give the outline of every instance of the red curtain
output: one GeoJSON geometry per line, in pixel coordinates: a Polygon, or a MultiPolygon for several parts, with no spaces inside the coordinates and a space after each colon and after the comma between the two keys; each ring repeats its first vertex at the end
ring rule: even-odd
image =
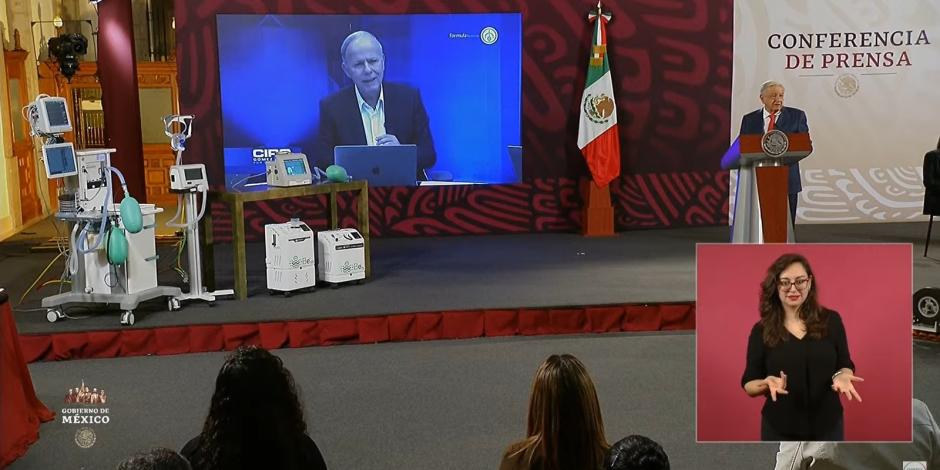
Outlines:
{"type": "Polygon", "coordinates": [[[527,336],[540,335],[639,331],[690,330],[695,328],[693,303],[646,305],[616,305],[592,307],[572,307],[560,309],[514,309],[424,312],[327,319],[203,325],[29,335],[20,336],[20,343],[26,361],[138,356],[151,354],[164,355],[232,350],[242,345],[259,345],[268,349],[305,347],[341,344],[365,344],[394,341],[412,341],[523,335],[527,336]]]}
{"type": "Polygon", "coordinates": [[[40,423],[52,420],[55,416],[36,396],[27,366],[22,353],[13,315],[5,294],[0,293],[0,411],[0,464],[0,468],[4,468],[16,459],[25,454],[31,444],[38,440],[40,423]]]}

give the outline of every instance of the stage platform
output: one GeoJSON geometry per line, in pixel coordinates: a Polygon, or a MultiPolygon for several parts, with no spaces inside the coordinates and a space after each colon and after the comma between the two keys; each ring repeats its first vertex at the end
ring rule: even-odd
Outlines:
{"type": "MultiPolygon", "coordinates": [[[[300,345],[391,341],[401,339],[605,331],[626,331],[694,328],[695,268],[695,243],[722,243],[729,237],[727,226],[622,232],[610,238],[587,238],[572,234],[537,234],[461,237],[373,239],[373,277],[361,285],[346,285],[336,289],[323,286],[312,292],[286,297],[269,295],[265,285],[264,252],[261,243],[248,244],[249,297],[246,301],[220,300],[213,306],[192,302],[179,311],[167,312],[165,301],[153,301],[136,309],[136,325],[121,327],[117,310],[75,308],[68,314],[74,318],[48,324],[39,303],[42,296],[56,293],[55,284],[29,295],[21,306],[16,302],[55,254],[29,252],[30,240],[0,243],[0,284],[10,292],[24,346],[44,349],[30,360],[124,355],[114,347],[114,335],[154,328],[171,334],[171,338],[148,339],[139,331],[132,341],[210,342],[194,350],[212,350],[257,335],[267,336],[268,345],[295,346],[296,337],[308,337],[300,345]],[[79,336],[71,335],[55,351],[48,338],[69,333],[79,335],[87,332],[103,335],[106,351],[75,351],[79,336]],[[212,327],[216,332],[200,340],[178,337],[192,334],[194,326],[203,336],[212,327]],[[221,332],[218,325],[255,325],[252,332],[233,327],[221,332]],[[354,327],[346,324],[312,321],[356,319],[354,327]],[[539,329],[546,321],[560,328],[539,329]],[[467,312],[476,314],[476,318],[458,316],[467,312]]],[[[800,243],[914,243],[914,288],[940,285],[940,241],[935,247],[935,257],[922,258],[925,222],[845,225],[797,225],[796,233],[800,243]]],[[[216,248],[218,288],[231,286],[230,245],[221,245],[216,248]]],[[[174,254],[172,246],[160,246],[161,267],[169,265],[174,254]]],[[[161,283],[180,285],[179,278],[171,269],[161,273],[161,283]]],[[[55,278],[63,266],[61,261],[44,279],[55,278]]]]}

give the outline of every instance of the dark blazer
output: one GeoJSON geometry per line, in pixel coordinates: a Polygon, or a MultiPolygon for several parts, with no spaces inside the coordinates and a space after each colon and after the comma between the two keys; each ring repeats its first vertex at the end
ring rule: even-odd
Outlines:
{"type": "MultiPolygon", "coordinates": [[[[417,144],[417,178],[424,181],[423,170],[432,167],[437,159],[429,126],[429,119],[418,90],[407,85],[385,82],[383,86],[385,114],[385,128],[387,133],[396,136],[401,144],[417,144]]],[[[324,169],[333,163],[333,148],[338,145],[363,145],[367,143],[354,86],[350,86],[331,94],[320,101],[319,131],[310,162],[324,169]]]]}
{"type": "Polygon", "coordinates": [[[940,149],[925,153],[923,168],[923,181],[925,188],[924,208],[923,213],[929,215],[940,215],[940,149]]]}
{"type": "MultiPolygon", "coordinates": [[[[775,123],[775,128],[785,133],[804,133],[809,131],[805,112],[797,108],[784,107],[780,112],[775,123]]],[[[745,115],[742,120],[740,134],[764,134],[764,129],[763,108],[762,108],[745,115]]],[[[802,189],[799,164],[790,165],[788,184],[788,193],[792,194],[799,193],[802,189]]]]}

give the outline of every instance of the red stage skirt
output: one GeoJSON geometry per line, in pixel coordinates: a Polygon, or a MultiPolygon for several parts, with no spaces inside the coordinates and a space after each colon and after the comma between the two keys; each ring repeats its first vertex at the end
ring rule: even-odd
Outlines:
{"type": "Polygon", "coordinates": [[[36,396],[27,366],[24,360],[12,312],[5,293],[0,292],[0,468],[6,467],[16,459],[25,454],[31,444],[38,440],[40,423],[52,420],[55,416],[36,396]]]}

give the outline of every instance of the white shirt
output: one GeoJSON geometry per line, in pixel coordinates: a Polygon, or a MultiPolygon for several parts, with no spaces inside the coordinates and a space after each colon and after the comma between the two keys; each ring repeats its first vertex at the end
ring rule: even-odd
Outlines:
{"type": "Polygon", "coordinates": [[[881,469],[902,469],[903,462],[926,462],[926,469],[940,469],[940,429],[926,405],[919,400],[913,399],[913,441],[909,443],[890,443],[868,442],[863,443],[801,442],[781,442],[777,456],[775,470],[795,470],[799,469],[826,470],[881,469]]]}
{"type": "MultiPolygon", "coordinates": [[[[763,114],[763,120],[764,118],[763,125],[765,134],[769,129],[770,121],[770,117],[771,113],[765,108],[762,108],[763,114]]],[[[779,121],[780,113],[782,111],[778,111],[774,113],[775,117],[775,126],[776,128],[779,121]]]]}
{"type": "Polygon", "coordinates": [[[384,98],[384,87],[380,90],[380,94],[375,108],[366,103],[360,94],[357,87],[355,87],[355,92],[361,115],[366,138],[366,144],[372,146],[376,145],[376,137],[386,134],[385,125],[384,98]]]}

